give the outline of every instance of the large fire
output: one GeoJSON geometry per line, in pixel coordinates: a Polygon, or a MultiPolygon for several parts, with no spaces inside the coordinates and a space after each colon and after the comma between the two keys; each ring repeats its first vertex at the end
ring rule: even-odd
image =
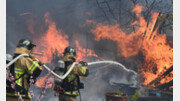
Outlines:
{"type": "MultiPolygon", "coordinates": [[[[68,35],[64,33],[61,29],[57,29],[55,22],[51,21],[50,18],[49,13],[46,13],[44,17],[45,17],[45,21],[48,25],[48,27],[47,31],[43,34],[44,35],[39,38],[41,39],[35,39],[34,41],[36,42],[37,46],[36,51],[35,49],[35,53],[41,52],[42,54],[43,52],[43,56],[39,56],[37,55],[38,58],[42,60],[46,63],[50,63],[52,59],[53,53],[58,52],[58,55],[62,55],[64,50],[68,45],[69,47],[68,35]]],[[[79,42],[76,39],[75,42],[77,53],[77,61],[82,60],[83,60],[87,57],[90,56],[99,57],[95,54],[94,50],[88,49],[86,49],[80,46],[79,42]]]]}
{"type": "Polygon", "coordinates": [[[53,53],[56,51],[58,51],[59,54],[62,54],[64,50],[68,45],[69,47],[68,36],[61,30],[56,28],[56,26],[55,22],[51,21],[49,17],[49,13],[46,13],[44,17],[45,17],[45,21],[48,25],[48,27],[47,31],[43,34],[44,35],[39,38],[41,39],[35,39],[34,41],[36,42],[37,46],[36,50],[34,51],[43,53],[43,56],[39,57],[41,56],[37,57],[42,60],[42,61],[46,63],[50,63],[52,59],[53,53]]]}
{"type": "MultiPolygon", "coordinates": [[[[34,50],[36,54],[37,53],[41,52],[43,56],[38,56],[37,54],[37,58],[41,60],[45,63],[47,63],[51,64],[51,60],[53,59],[53,55],[56,51],[58,54],[56,55],[60,55],[62,56],[64,50],[68,45],[69,47],[68,35],[64,33],[60,28],[59,30],[56,26],[56,23],[50,20],[50,14],[48,13],[47,12],[44,16],[46,24],[48,25],[47,32],[46,30],[40,38],[41,39],[35,39],[34,41],[37,45],[36,49],[34,50]]],[[[79,42],[76,39],[75,42],[77,53],[77,59],[75,60],[79,61],[82,60],[80,61],[86,60],[86,57],[90,56],[99,57],[95,54],[94,50],[88,49],[86,49],[80,46],[79,42]]],[[[41,77],[36,83],[37,86],[40,87],[45,83],[45,78],[47,77],[41,77]]]]}
{"type": "MultiPolygon", "coordinates": [[[[138,65],[138,71],[142,74],[144,79],[143,84],[147,85],[148,84],[157,77],[164,72],[173,65],[173,48],[172,48],[167,44],[166,39],[166,35],[164,34],[159,34],[157,30],[158,30],[158,27],[155,27],[156,22],[159,15],[158,13],[154,12],[152,12],[151,21],[147,22],[141,14],[142,10],[142,6],[136,5],[133,10],[133,11],[138,19],[131,24],[136,29],[130,33],[128,33],[124,32],[122,28],[120,28],[120,24],[110,25],[105,25],[101,23],[96,23],[90,20],[87,20],[87,23],[92,23],[95,25],[93,29],[92,28],[92,32],[95,36],[95,40],[98,41],[102,39],[108,39],[114,41],[117,45],[118,49],[118,55],[123,57],[128,58],[132,56],[136,56],[139,52],[142,52],[144,59],[143,63],[138,65]]],[[[46,13],[44,17],[45,21],[48,26],[48,28],[46,32],[39,38],[41,39],[37,39],[33,40],[35,41],[37,45],[36,52],[40,52],[43,53],[43,56],[39,56],[37,57],[46,63],[51,63],[52,57],[54,52],[58,52],[58,55],[62,55],[63,51],[64,51],[65,47],[69,46],[70,44],[68,40],[68,35],[64,33],[61,29],[56,28],[56,23],[50,20],[50,14],[46,13]]],[[[77,40],[74,41],[74,42],[76,46],[77,54],[77,61],[84,60],[89,56],[98,57],[95,53],[94,50],[86,49],[81,46],[77,40]]],[[[160,81],[160,84],[166,83],[173,79],[173,72],[171,72],[168,76],[160,81]]],[[[36,83],[40,88],[43,83],[44,83],[45,77],[43,77],[36,83]]]]}
{"type": "MultiPolygon", "coordinates": [[[[159,15],[158,13],[154,12],[152,13],[151,22],[147,23],[145,19],[141,16],[142,7],[138,5],[136,5],[133,10],[133,11],[136,15],[136,17],[140,20],[138,20],[131,24],[131,25],[135,26],[135,30],[128,34],[121,29],[119,24],[111,25],[105,25],[101,23],[92,23],[95,24],[95,28],[91,30],[93,31],[92,32],[95,36],[95,40],[98,41],[101,39],[106,39],[113,40],[117,45],[119,50],[118,51],[118,55],[122,55],[126,58],[137,55],[140,52],[142,52],[144,56],[144,61],[138,69],[143,75],[144,80],[143,84],[147,85],[148,84],[153,80],[160,74],[164,72],[173,65],[173,49],[167,44],[166,39],[166,35],[164,34],[159,34],[157,30],[158,28],[159,27],[155,28],[156,21],[159,15]]],[[[159,83],[164,83],[168,82],[173,79],[172,75],[170,75],[164,79],[159,83]]],[[[88,22],[92,22],[93,21],[88,21],[88,22]]],[[[173,74],[173,72],[170,73],[173,74]]]]}

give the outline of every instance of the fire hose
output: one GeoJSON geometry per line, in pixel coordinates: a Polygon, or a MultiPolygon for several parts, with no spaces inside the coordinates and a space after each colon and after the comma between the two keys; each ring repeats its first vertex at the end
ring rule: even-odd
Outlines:
{"type": "MultiPolygon", "coordinates": [[[[50,68],[45,65],[43,65],[44,68],[53,74],[53,75],[62,80],[66,78],[72,70],[77,63],[78,62],[74,62],[71,66],[69,70],[63,75],[61,76],[52,71],[50,68]]],[[[92,62],[88,63],[88,65],[99,64],[104,63],[115,64],[120,66],[125,70],[128,72],[133,72],[136,76],[137,74],[135,71],[128,69],[123,65],[115,61],[99,61],[97,62],[92,62]]],[[[27,54],[22,54],[18,56],[11,61],[6,65],[6,69],[7,68],[11,65],[21,57],[26,56],[30,56],[27,54]]],[[[38,59],[35,60],[40,61],[38,59]]]]}
{"type": "MultiPolygon", "coordinates": [[[[69,69],[64,75],[60,76],[54,72],[48,67],[44,64],[43,67],[50,72],[55,76],[60,79],[62,80],[66,78],[73,69],[74,67],[77,63],[78,62],[74,62],[69,69]]],[[[28,54],[22,54],[18,56],[11,61],[6,65],[6,69],[7,68],[20,58],[20,57],[29,56],[28,54]]],[[[38,59],[35,60],[40,61],[38,59]]]]}

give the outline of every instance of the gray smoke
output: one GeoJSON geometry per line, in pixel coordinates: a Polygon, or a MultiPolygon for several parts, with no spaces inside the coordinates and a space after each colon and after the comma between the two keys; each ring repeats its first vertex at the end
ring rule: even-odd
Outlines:
{"type": "Polygon", "coordinates": [[[95,65],[97,66],[90,67],[90,74],[87,78],[83,78],[83,80],[82,80],[85,84],[85,89],[81,90],[82,96],[82,100],[85,101],[103,101],[101,100],[105,99],[105,93],[108,92],[116,91],[120,91],[120,86],[116,85],[119,84],[125,84],[130,85],[135,83],[137,81],[132,80],[132,79],[134,75],[132,72],[128,72],[121,68],[121,67],[115,65],[111,65],[104,67],[106,68],[100,69],[96,69],[101,67],[104,65],[95,65]],[[93,70],[95,69],[96,71],[93,70]]]}

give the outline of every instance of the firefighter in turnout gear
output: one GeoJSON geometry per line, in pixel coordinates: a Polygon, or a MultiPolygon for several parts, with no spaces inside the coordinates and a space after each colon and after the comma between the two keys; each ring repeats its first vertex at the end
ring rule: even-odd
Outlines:
{"type": "Polygon", "coordinates": [[[13,59],[14,58],[22,54],[27,54],[30,56],[26,57],[22,57],[17,60],[14,64],[10,66],[10,73],[14,79],[15,80],[6,80],[6,101],[30,101],[31,97],[28,91],[28,88],[29,90],[31,84],[34,84],[37,77],[39,76],[42,70],[42,67],[40,67],[44,64],[40,61],[37,61],[32,53],[33,49],[36,45],[33,44],[30,40],[26,39],[21,39],[18,44],[15,50],[13,59]],[[32,82],[33,80],[34,82],[32,82]],[[13,85],[15,86],[12,86],[13,85]]]}
{"type": "MultiPolygon", "coordinates": [[[[89,71],[87,67],[87,63],[82,61],[81,62],[80,61],[78,65],[77,63],[71,72],[62,82],[60,86],[61,89],[59,93],[59,101],[77,101],[76,97],[80,95],[79,89],[83,89],[84,88],[84,84],[80,82],[80,80],[79,76],[87,77],[89,73],[89,71]]],[[[65,66],[64,74],[65,73],[69,70],[70,66],[76,61],[76,53],[75,49],[69,46],[65,49],[63,54],[64,56],[63,55],[63,59],[65,66]]],[[[55,85],[55,88],[58,88],[58,85],[55,85]]]]}

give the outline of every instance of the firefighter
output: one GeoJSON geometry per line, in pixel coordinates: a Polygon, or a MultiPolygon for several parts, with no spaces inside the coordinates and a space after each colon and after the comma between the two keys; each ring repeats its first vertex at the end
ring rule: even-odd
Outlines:
{"type": "MultiPolygon", "coordinates": [[[[80,61],[78,65],[77,63],[69,75],[63,80],[61,84],[61,88],[59,94],[59,101],[77,101],[76,97],[80,95],[79,89],[83,89],[84,88],[84,84],[80,82],[80,80],[79,76],[87,77],[89,73],[89,71],[87,67],[87,63],[82,61],[81,62],[80,61]]],[[[76,61],[76,52],[74,48],[69,46],[70,47],[66,47],[63,54],[63,59],[65,66],[65,68],[64,72],[65,74],[73,63],[74,62],[76,61]]],[[[54,87],[58,89],[58,85],[54,85],[56,86],[54,87]]]]}
{"type": "Polygon", "coordinates": [[[36,45],[33,44],[30,40],[26,39],[21,39],[18,44],[15,50],[13,58],[14,58],[21,54],[27,54],[30,56],[26,57],[22,57],[17,60],[14,64],[10,66],[10,72],[12,76],[14,79],[7,82],[6,87],[6,101],[30,101],[31,97],[29,92],[28,91],[29,87],[30,89],[30,85],[34,84],[36,79],[40,74],[42,70],[43,61],[37,61],[32,53],[33,49],[36,45]],[[13,85],[15,86],[12,86],[13,85]]]}

